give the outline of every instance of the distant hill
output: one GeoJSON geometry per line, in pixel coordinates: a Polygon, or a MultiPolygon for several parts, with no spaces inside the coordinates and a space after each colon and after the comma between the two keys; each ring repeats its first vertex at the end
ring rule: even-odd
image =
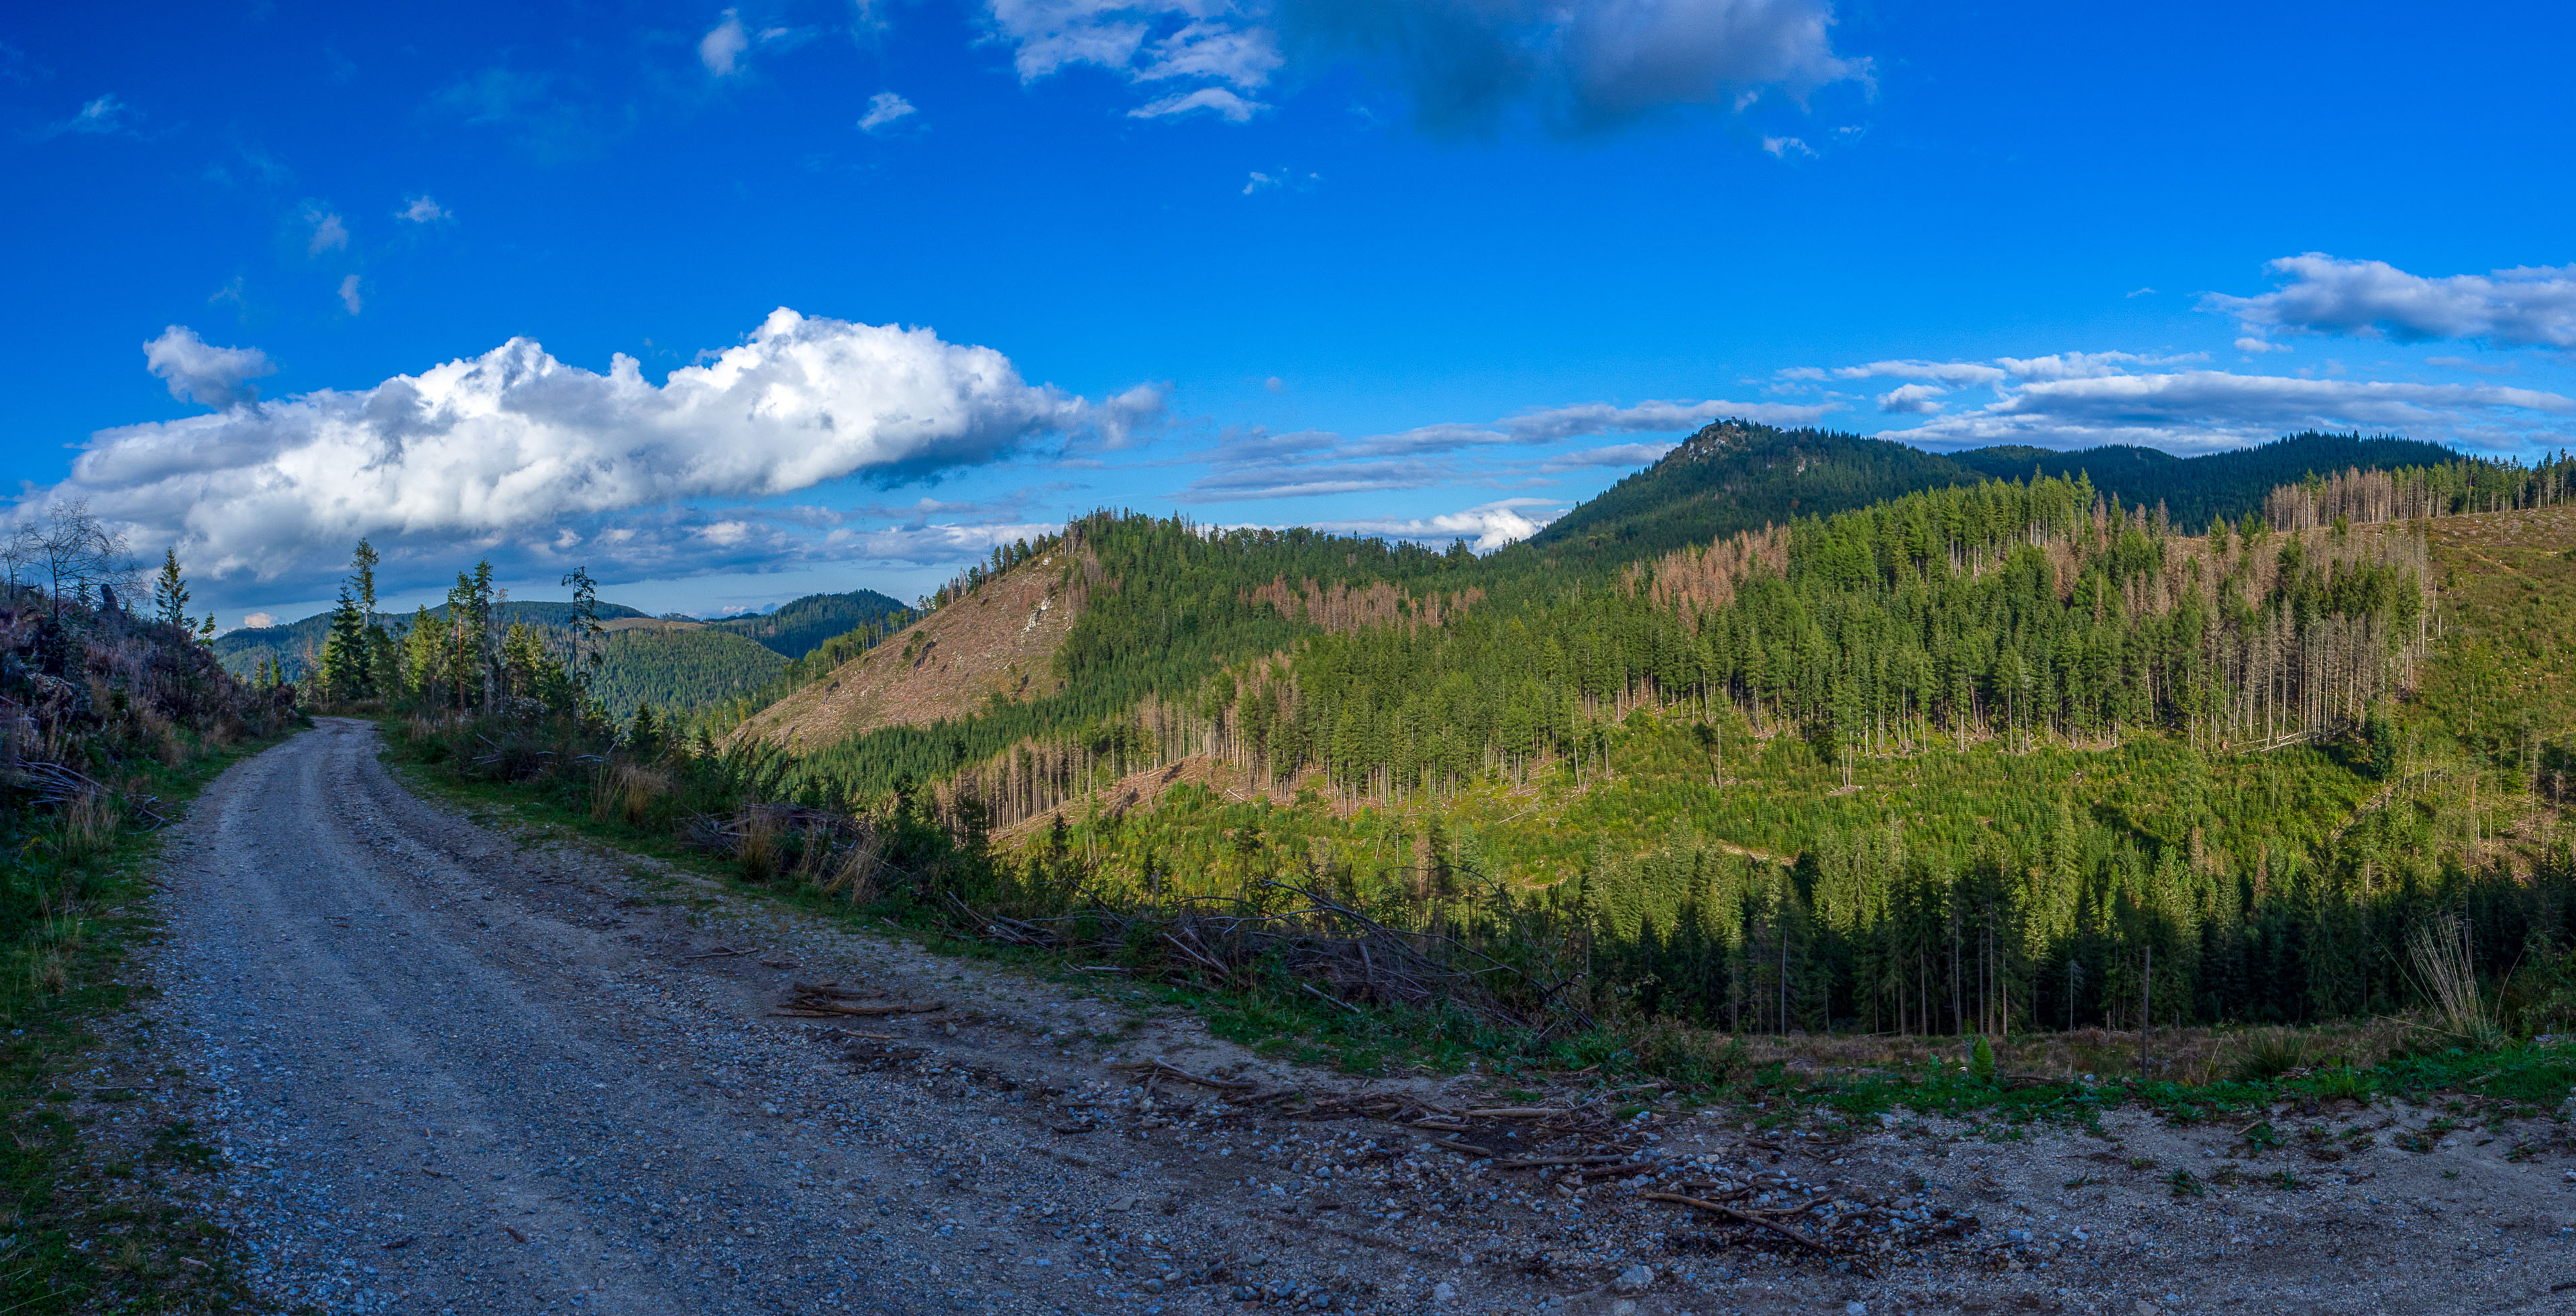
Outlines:
{"type": "Polygon", "coordinates": [[[1788,429],[1724,420],[1700,431],[1648,469],[1631,476],[1542,529],[1523,550],[1574,560],[1623,562],[1765,525],[1853,509],[1916,491],[1994,479],[2027,480],[2036,472],[2063,479],[2086,474],[2097,489],[2128,504],[2164,504],[2177,529],[2196,534],[2215,516],[2238,517],[2258,509],[2272,487],[2356,467],[2386,469],[2441,465],[2458,460],[2458,454],[2430,442],[2306,432],[2253,448],[2185,458],[2144,447],[2114,446],[2067,452],[2015,446],[1936,454],[1895,442],[1813,429],[1788,429]]]}
{"type": "Polygon", "coordinates": [[[2035,471],[2063,479],[2084,473],[2096,488],[2131,505],[2163,503],[2172,522],[2187,533],[2200,533],[2216,515],[2235,519],[2260,508],[2264,494],[2273,487],[2348,469],[2397,469],[2440,465],[2458,460],[2458,454],[2435,444],[2399,438],[2305,432],[2256,447],[2185,458],[2145,447],[2111,446],[2066,453],[2026,447],[1996,447],[1952,453],[1951,460],[1992,478],[2028,480],[2035,471]]]}
{"type": "Polygon", "coordinates": [[[1627,478],[1552,523],[1527,542],[1528,549],[1549,556],[1620,564],[1798,517],[1850,510],[1921,489],[1978,483],[1984,475],[1949,458],[1899,443],[1816,429],[1789,429],[1723,420],[1699,431],[1654,465],[1627,478]]]}
{"type": "Polygon", "coordinates": [[[801,658],[830,639],[871,623],[888,632],[899,629],[911,620],[911,609],[897,600],[874,591],[862,589],[845,593],[809,595],[788,603],[767,614],[706,623],[712,629],[745,637],[789,659],[801,658]]]}
{"type": "MultiPolygon", "coordinates": [[[[240,677],[252,674],[262,656],[274,659],[296,678],[317,664],[330,623],[330,613],[324,612],[285,625],[239,628],[217,637],[212,648],[224,669],[240,677]]],[[[574,604],[559,602],[512,602],[500,604],[499,612],[504,622],[523,621],[543,627],[560,628],[572,621],[574,604]]],[[[643,611],[603,602],[597,610],[604,620],[648,617],[643,611]]],[[[377,620],[392,630],[407,626],[412,613],[379,613],[377,620]]],[[[444,618],[448,609],[444,605],[431,609],[431,615],[444,618]]]]}

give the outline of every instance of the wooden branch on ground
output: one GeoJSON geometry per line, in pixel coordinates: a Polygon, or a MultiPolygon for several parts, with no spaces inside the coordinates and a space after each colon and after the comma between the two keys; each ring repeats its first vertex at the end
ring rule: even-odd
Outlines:
{"type": "Polygon", "coordinates": [[[944,1002],[890,1002],[870,1004],[853,1004],[817,998],[801,998],[785,1009],[818,1016],[874,1017],[903,1014],[937,1012],[947,1008],[944,1002]]]}
{"type": "Polygon", "coordinates": [[[1677,1203],[1709,1212],[1772,1232],[1825,1256],[1846,1260],[1874,1278],[1875,1272],[1865,1260],[1827,1241],[1810,1237],[1768,1218],[1714,1202],[1673,1193],[1648,1191],[1638,1194],[1643,1199],[1677,1203]]]}
{"type": "Polygon", "coordinates": [[[1149,1061],[1129,1062],[1111,1066],[1120,1069],[1151,1071],[1152,1076],[1176,1080],[1220,1091],[1252,1091],[1260,1085],[1249,1081],[1219,1079],[1195,1075],[1158,1059],[1149,1061]]]}

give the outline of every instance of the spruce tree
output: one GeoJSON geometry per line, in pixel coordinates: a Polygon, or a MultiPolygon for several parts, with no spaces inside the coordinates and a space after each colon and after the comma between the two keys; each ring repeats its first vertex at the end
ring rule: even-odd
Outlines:
{"type": "Polygon", "coordinates": [[[366,697],[368,693],[368,653],[363,616],[349,588],[344,585],[339,594],[325,641],[322,658],[323,685],[329,699],[343,702],[366,697]]]}
{"type": "Polygon", "coordinates": [[[185,632],[194,629],[186,610],[190,595],[173,547],[165,550],[165,560],[156,579],[154,599],[154,614],[157,619],[174,626],[185,632]]]}

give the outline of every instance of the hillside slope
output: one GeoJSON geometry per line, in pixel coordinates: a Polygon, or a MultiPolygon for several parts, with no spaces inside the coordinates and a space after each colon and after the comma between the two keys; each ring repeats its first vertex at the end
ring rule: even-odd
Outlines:
{"type": "Polygon", "coordinates": [[[613,716],[624,719],[645,703],[660,711],[688,711],[749,695],[778,676],[791,660],[740,635],[694,624],[622,619],[604,642],[593,692],[613,716]]]}
{"type": "Polygon", "coordinates": [[[1078,576],[1066,567],[1096,568],[1095,558],[1049,552],[984,583],[980,589],[912,624],[826,677],[801,687],[745,721],[734,733],[736,740],[761,740],[809,751],[884,727],[917,726],[970,715],[995,701],[1015,702],[1055,690],[1054,657],[1077,619],[1086,590],[1067,587],[1078,576]]]}

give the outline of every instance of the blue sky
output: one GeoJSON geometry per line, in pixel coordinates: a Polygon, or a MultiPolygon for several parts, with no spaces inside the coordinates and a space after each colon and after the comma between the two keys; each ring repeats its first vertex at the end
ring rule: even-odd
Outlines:
{"type": "Polygon", "coordinates": [[[863,584],[910,598],[989,545],[1106,504],[1233,524],[1315,524],[1500,544],[1597,491],[1716,413],[1816,424],[1942,446],[2140,442],[2199,452],[2317,424],[2404,433],[2505,455],[2561,446],[2576,423],[2576,310],[2563,7],[1941,5],[1765,0],[1035,0],[323,7],[261,1],[116,10],[29,7],[0,20],[0,143],[12,183],[0,230],[11,296],[0,340],[24,377],[0,415],[18,517],[84,497],[149,555],[174,542],[224,624],[318,607],[358,534],[373,535],[403,602],[487,553],[532,597],[578,562],[638,606],[715,614],[863,584]]]}

